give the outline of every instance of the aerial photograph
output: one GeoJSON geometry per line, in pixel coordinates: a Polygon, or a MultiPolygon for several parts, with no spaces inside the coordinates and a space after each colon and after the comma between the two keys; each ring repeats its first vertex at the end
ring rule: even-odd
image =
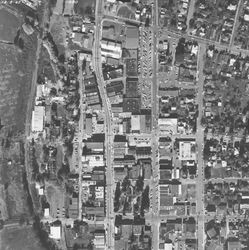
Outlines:
{"type": "Polygon", "coordinates": [[[0,0],[0,250],[249,250],[249,0],[0,0]]]}

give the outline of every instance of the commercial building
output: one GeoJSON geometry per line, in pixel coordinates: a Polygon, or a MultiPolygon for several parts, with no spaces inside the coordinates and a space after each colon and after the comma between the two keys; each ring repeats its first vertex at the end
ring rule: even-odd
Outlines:
{"type": "Polygon", "coordinates": [[[115,41],[106,40],[102,40],[101,43],[101,52],[102,56],[108,57],[116,59],[120,59],[122,55],[122,50],[121,43],[113,42],[115,41]]]}
{"type": "Polygon", "coordinates": [[[72,197],[70,200],[69,208],[68,212],[69,214],[69,218],[77,219],[78,217],[79,200],[78,197],[72,197]]]}
{"type": "Polygon", "coordinates": [[[49,237],[56,240],[60,240],[61,238],[61,225],[52,225],[50,228],[50,232],[49,237]]]}
{"type": "Polygon", "coordinates": [[[32,132],[42,132],[44,127],[44,121],[45,111],[45,107],[43,106],[35,106],[34,111],[32,113],[32,132]]]}
{"type": "Polygon", "coordinates": [[[161,132],[167,133],[170,134],[176,134],[177,132],[177,118],[159,118],[158,120],[158,124],[161,132]]]}
{"type": "Polygon", "coordinates": [[[184,140],[179,142],[179,159],[182,160],[196,160],[196,144],[195,140],[184,140]]]}

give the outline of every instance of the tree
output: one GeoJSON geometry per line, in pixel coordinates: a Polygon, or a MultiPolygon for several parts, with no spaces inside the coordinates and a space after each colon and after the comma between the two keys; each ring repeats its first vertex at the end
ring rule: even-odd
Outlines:
{"type": "Polygon", "coordinates": [[[205,177],[206,179],[210,179],[211,177],[211,168],[207,166],[205,168],[205,177]]]}
{"type": "Polygon", "coordinates": [[[128,187],[130,186],[130,179],[129,181],[128,176],[126,176],[123,181],[122,184],[122,192],[126,192],[128,187]]]}
{"type": "Polygon", "coordinates": [[[141,176],[139,176],[136,182],[136,188],[138,192],[139,192],[143,191],[144,181],[143,177],[141,176]]]}
{"type": "Polygon", "coordinates": [[[51,7],[55,7],[57,3],[57,0],[50,0],[51,7]]]}
{"type": "Polygon", "coordinates": [[[121,196],[120,182],[118,182],[116,186],[115,194],[114,203],[114,210],[116,213],[119,209],[120,203],[119,205],[120,194],[121,196]]]}
{"type": "Polygon", "coordinates": [[[141,207],[141,212],[140,212],[143,217],[144,215],[144,210],[148,210],[150,205],[149,192],[149,186],[147,185],[143,192],[142,196],[141,207]]]}
{"type": "Polygon", "coordinates": [[[87,6],[85,10],[85,14],[88,16],[91,16],[92,14],[92,10],[91,6],[87,6]]]}
{"type": "Polygon", "coordinates": [[[82,63],[82,70],[85,71],[86,69],[86,59],[84,59],[82,63]]]}
{"type": "Polygon", "coordinates": [[[60,54],[58,58],[59,62],[61,62],[63,65],[65,62],[65,55],[64,54],[60,54]]]}
{"type": "Polygon", "coordinates": [[[56,88],[52,87],[50,91],[50,95],[52,96],[56,96],[57,92],[56,88]]]}
{"type": "Polygon", "coordinates": [[[213,201],[216,206],[218,206],[220,204],[221,200],[220,196],[217,195],[213,197],[213,201]]]}
{"type": "Polygon", "coordinates": [[[189,25],[189,26],[191,29],[194,28],[195,23],[195,19],[193,17],[191,20],[190,18],[189,25]]]}

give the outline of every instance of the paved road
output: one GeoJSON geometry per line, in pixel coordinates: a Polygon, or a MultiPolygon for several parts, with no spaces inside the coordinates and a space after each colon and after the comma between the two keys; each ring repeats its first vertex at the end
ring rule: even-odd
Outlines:
{"type": "Polygon", "coordinates": [[[234,42],[235,35],[238,23],[238,17],[243,7],[242,0],[239,0],[239,1],[236,12],[235,19],[234,23],[231,37],[230,41],[229,48],[231,48],[234,42]]]}
{"type": "Polygon", "coordinates": [[[113,152],[112,148],[113,138],[112,120],[110,103],[107,96],[105,89],[105,85],[103,76],[102,72],[101,57],[100,44],[102,32],[102,27],[101,22],[103,18],[103,1],[97,0],[96,5],[95,17],[96,27],[94,35],[93,61],[93,65],[95,72],[102,101],[105,112],[105,122],[106,126],[105,133],[105,146],[106,168],[106,220],[107,218],[106,225],[107,232],[106,243],[107,249],[114,249],[114,218],[113,195],[113,186],[114,182],[112,161],[113,163],[113,152]]]}
{"type": "Polygon", "coordinates": [[[189,34],[182,34],[164,29],[164,30],[161,31],[163,36],[164,35],[165,35],[177,40],[181,38],[190,39],[192,39],[198,42],[198,44],[205,44],[206,46],[210,45],[214,45],[216,49],[223,50],[227,50],[231,52],[231,53],[240,54],[243,56],[245,56],[249,55],[249,51],[233,46],[221,44],[218,42],[206,39],[207,38],[201,38],[197,36],[189,34]]]}
{"type": "Polygon", "coordinates": [[[198,221],[197,220],[198,226],[197,236],[198,242],[198,249],[200,250],[204,249],[204,208],[204,171],[203,156],[202,151],[204,143],[204,131],[201,125],[201,121],[203,110],[203,86],[205,77],[203,73],[204,63],[204,58],[206,50],[206,46],[203,44],[199,45],[197,68],[198,67],[199,76],[197,76],[198,84],[198,89],[197,100],[199,115],[197,119],[197,124],[196,141],[198,153],[197,160],[197,174],[198,172],[197,181],[197,205],[196,209],[198,221]]]}
{"type": "Polygon", "coordinates": [[[158,100],[157,96],[158,90],[157,78],[158,62],[158,56],[157,52],[158,42],[158,1],[154,0],[154,3],[152,12],[152,16],[153,20],[152,19],[153,32],[152,47],[153,51],[152,52],[152,56],[153,60],[152,61],[153,65],[152,74],[152,165],[153,171],[152,194],[152,217],[151,221],[152,229],[152,249],[157,250],[159,247],[159,220],[156,220],[159,212],[158,186],[159,180],[159,168],[157,151],[158,147],[158,100]]]}
{"type": "Polygon", "coordinates": [[[186,23],[187,23],[188,28],[187,31],[189,35],[189,22],[193,16],[195,7],[195,2],[197,1],[193,0],[190,0],[189,5],[187,19],[186,23]]]}
{"type": "Polygon", "coordinates": [[[84,99],[84,87],[83,80],[82,63],[83,62],[78,59],[78,67],[79,71],[78,78],[79,83],[80,99],[80,115],[79,122],[78,141],[78,164],[79,182],[78,181],[79,189],[79,212],[78,219],[81,220],[82,218],[82,170],[83,166],[82,161],[82,151],[83,147],[82,140],[83,142],[84,124],[84,118],[85,106],[83,105],[84,99]]]}

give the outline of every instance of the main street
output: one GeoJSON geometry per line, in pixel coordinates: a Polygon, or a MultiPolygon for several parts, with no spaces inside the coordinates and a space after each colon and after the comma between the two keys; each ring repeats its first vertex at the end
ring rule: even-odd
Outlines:
{"type": "Polygon", "coordinates": [[[102,33],[103,6],[104,1],[96,0],[96,5],[95,18],[96,26],[94,36],[93,59],[93,65],[95,72],[99,90],[105,112],[105,146],[106,168],[106,228],[107,232],[106,237],[106,243],[107,249],[115,249],[114,242],[114,218],[113,195],[113,186],[114,182],[112,161],[113,163],[113,152],[112,147],[113,139],[112,118],[110,104],[108,100],[107,94],[105,90],[105,84],[102,72],[102,69],[100,44],[102,33]]]}
{"type": "Polygon", "coordinates": [[[78,141],[78,164],[79,182],[78,181],[79,189],[79,212],[78,219],[81,220],[82,218],[82,170],[83,166],[82,161],[82,153],[83,145],[82,143],[83,139],[85,114],[84,95],[84,87],[83,78],[82,65],[82,61],[79,60],[79,56],[78,59],[78,66],[79,72],[78,76],[80,95],[80,115],[79,122],[78,141]]]}
{"type": "Polygon", "coordinates": [[[201,121],[203,110],[203,86],[205,78],[203,73],[204,63],[204,58],[206,51],[206,46],[203,44],[199,44],[198,56],[197,69],[198,69],[197,74],[197,80],[198,88],[197,101],[199,114],[197,119],[197,123],[196,142],[198,152],[197,153],[197,184],[196,182],[197,190],[197,204],[196,209],[198,221],[197,220],[198,229],[197,233],[198,245],[198,249],[200,250],[204,249],[204,207],[204,173],[203,156],[202,152],[204,143],[204,130],[201,125],[201,121]]]}
{"type": "Polygon", "coordinates": [[[152,228],[152,249],[157,250],[159,247],[159,221],[154,219],[158,217],[159,209],[158,189],[159,177],[159,172],[158,155],[157,153],[158,147],[158,100],[157,96],[158,90],[157,78],[158,62],[158,56],[157,52],[158,42],[158,1],[154,0],[154,3],[152,13],[152,25],[153,33],[152,31],[153,36],[152,45],[153,50],[152,53],[152,68],[153,66],[152,73],[152,104],[151,102],[152,108],[152,164],[153,174],[152,197],[152,218],[151,222],[152,228]]]}

